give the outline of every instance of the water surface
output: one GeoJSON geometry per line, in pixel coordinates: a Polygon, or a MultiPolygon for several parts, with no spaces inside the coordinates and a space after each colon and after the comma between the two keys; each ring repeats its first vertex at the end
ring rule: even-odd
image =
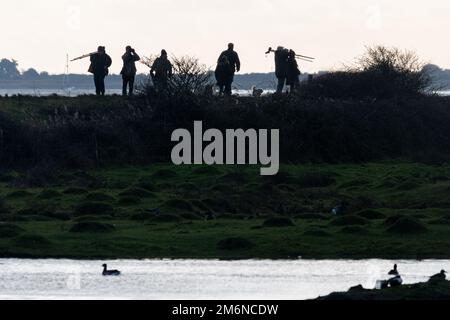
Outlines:
{"type": "Polygon", "coordinates": [[[437,273],[442,269],[450,269],[450,260],[403,261],[369,260],[354,261],[348,260],[325,260],[321,261],[309,260],[280,261],[264,260],[229,261],[201,260],[126,260],[104,261],[45,260],[9,259],[0,259],[0,299],[128,299],[151,300],[169,299],[174,300],[234,299],[241,300],[270,300],[274,299],[289,300],[310,299],[336,291],[346,291],[352,286],[361,284],[368,288],[374,288],[376,280],[388,278],[386,274],[397,262],[406,284],[426,281],[430,275],[437,273]],[[122,270],[121,277],[103,277],[101,265],[106,262],[112,268],[122,270]]]}

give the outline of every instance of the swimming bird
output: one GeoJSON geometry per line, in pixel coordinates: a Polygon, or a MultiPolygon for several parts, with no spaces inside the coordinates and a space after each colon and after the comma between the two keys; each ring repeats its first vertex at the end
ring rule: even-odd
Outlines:
{"type": "Polygon", "coordinates": [[[398,269],[397,268],[397,264],[395,264],[394,267],[394,269],[388,272],[390,273],[387,274],[392,275],[399,275],[398,269]]]}
{"type": "Polygon", "coordinates": [[[448,273],[444,270],[441,270],[441,272],[432,276],[431,276],[429,280],[432,281],[442,281],[446,280],[446,273],[448,273]]]}
{"type": "Polygon", "coordinates": [[[107,264],[104,264],[102,265],[104,269],[103,270],[102,275],[105,276],[118,276],[122,273],[120,271],[116,270],[107,270],[107,264]]]}

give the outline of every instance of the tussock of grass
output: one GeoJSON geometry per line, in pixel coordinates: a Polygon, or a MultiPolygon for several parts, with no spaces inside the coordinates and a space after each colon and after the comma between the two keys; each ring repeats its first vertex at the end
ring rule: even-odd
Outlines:
{"type": "Polygon", "coordinates": [[[267,219],[266,219],[263,224],[264,227],[290,227],[295,226],[295,224],[290,218],[284,217],[272,217],[267,219]]]}
{"type": "Polygon", "coordinates": [[[316,229],[311,229],[313,230],[308,230],[304,232],[305,237],[306,236],[317,237],[330,237],[331,235],[330,233],[324,230],[316,229]]]}
{"type": "Polygon", "coordinates": [[[253,245],[251,241],[245,238],[239,237],[231,237],[222,240],[218,242],[217,247],[221,250],[239,250],[248,249],[253,247],[253,245]]]}
{"type": "Polygon", "coordinates": [[[374,210],[364,210],[357,213],[355,214],[366,219],[371,220],[377,220],[386,218],[386,215],[378,211],[374,210]]]}
{"type": "Polygon", "coordinates": [[[155,198],[156,196],[154,193],[150,192],[145,189],[139,188],[131,188],[124,191],[119,194],[120,197],[130,197],[149,198],[155,198]]]}
{"type": "Polygon", "coordinates": [[[179,216],[186,220],[190,220],[195,221],[202,220],[205,218],[201,216],[193,213],[183,213],[179,216]]]}
{"type": "Polygon", "coordinates": [[[203,166],[201,167],[195,168],[192,172],[193,175],[205,175],[209,176],[216,175],[220,174],[220,172],[216,167],[210,166],[203,166]]]}
{"type": "Polygon", "coordinates": [[[0,238],[12,238],[17,236],[23,232],[25,231],[20,227],[14,224],[8,223],[0,223],[0,238]]]}
{"type": "Polygon", "coordinates": [[[359,216],[353,215],[346,215],[348,216],[344,216],[336,218],[332,221],[331,220],[331,225],[338,226],[347,226],[364,225],[368,225],[369,223],[370,222],[366,219],[359,216]]]}
{"type": "Polygon", "coordinates": [[[299,214],[295,216],[295,219],[308,220],[329,220],[331,216],[327,215],[318,213],[305,213],[303,214],[299,214]]]}
{"type": "Polygon", "coordinates": [[[194,212],[195,210],[191,203],[189,201],[181,199],[172,199],[165,202],[164,201],[163,207],[170,209],[168,210],[173,210],[177,212],[183,211],[186,212],[194,212]]]}
{"type": "Polygon", "coordinates": [[[137,183],[136,183],[135,187],[139,189],[143,189],[150,192],[155,192],[157,191],[157,187],[151,182],[147,181],[141,181],[137,183]]]}
{"type": "Polygon", "coordinates": [[[336,183],[336,179],[329,174],[315,172],[317,173],[305,173],[300,176],[297,180],[297,184],[301,187],[306,188],[321,188],[328,187],[331,185],[336,183]]]}
{"type": "Polygon", "coordinates": [[[73,187],[68,187],[61,193],[68,195],[80,195],[87,194],[88,192],[87,190],[83,188],[73,187]]]}
{"type": "Polygon", "coordinates": [[[211,209],[215,212],[220,213],[235,213],[236,211],[234,207],[231,203],[229,199],[224,196],[218,196],[218,197],[203,199],[202,202],[206,207],[211,209]]]}
{"type": "Polygon", "coordinates": [[[51,190],[45,190],[41,192],[41,193],[36,196],[39,199],[43,200],[47,200],[59,198],[63,195],[59,192],[54,190],[49,189],[51,190]]]}
{"type": "Polygon", "coordinates": [[[419,219],[412,217],[403,217],[398,220],[391,225],[387,230],[388,232],[398,234],[414,234],[423,233],[429,230],[427,228],[419,219]]]}
{"type": "Polygon", "coordinates": [[[346,234],[365,235],[369,234],[367,229],[360,226],[353,225],[355,226],[347,226],[341,229],[339,233],[346,234]]]}
{"type": "Polygon", "coordinates": [[[162,223],[173,223],[182,221],[182,218],[176,215],[170,214],[161,214],[163,215],[154,216],[152,219],[153,222],[162,223]]]}
{"type": "Polygon", "coordinates": [[[80,222],[72,226],[69,232],[74,233],[107,233],[115,231],[116,228],[113,225],[104,223],[88,221],[84,222],[80,222]]]}
{"type": "Polygon", "coordinates": [[[225,174],[218,178],[217,181],[220,184],[224,183],[225,184],[229,183],[236,184],[244,184],[246,183],[248,178],[246,173],[244,172],[232,172],[225,174]]]}
{"type": "Polygon", "coordinates": [[[118,205],[123,206],[133,206],[141,204],[142,202],[141,198],[132,196],[124,196],[126,197],[121,197],[117,202],[118,205]]]}
{"type": "Polygon", "coordinates": [[[20,236],[16,238],[14,242],[16,246],[24,248],[36,249],[48,247],[51,243],[48,239],[42,236],[34,234],[26,234],[20,236]]]}
{"type": "Polygon", "coordinates": [[[115,200],[115,198],[106,194],[97,192],[95,193],[91,193],[87,195],[86,195],[85,199],[86,201],[101,202],[114,202],[115,200]]]}
{"type": "Polygon", "coordinates": [[[83,202],[76,207],[74,213],[75,216],[92,215],[111,215],[114,211],[112,206],[108,204],[100,202],[83,202]]]}
{"type": "Polygon", "coordinates": [[[8,194],[7,194],[6,198],[11,199],[24,198],[33,196],[34,194],[28,191],[24,190],[19,190],[12,192],[8,194]]]}
{"type": "Polygon", "coordinates": [[[165,179],[169,179],[177,177],[177,173],[171,170],[166,169],[162,169],[157,171],[152,175],[152,178],[158,180],[165,179]]]}

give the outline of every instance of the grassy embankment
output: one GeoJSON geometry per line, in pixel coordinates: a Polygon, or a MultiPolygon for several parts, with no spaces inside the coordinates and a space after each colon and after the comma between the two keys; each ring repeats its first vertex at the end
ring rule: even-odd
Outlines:
{"type": "Polygon", "coordinates": [[[275,177],[260,177],[258,168],[240,167],[175,167],[171,165],[154,165],[138,167],[117,167],[93,170],[67,170],[57,175],[52,184],[44,187],[26,187],[27,175],[13,171],[3,172],[0,178],[0,257],[62,257],[86,259],[91,258],[278,258],[413,258],[450,258],[450,201],[447,194],[450,189],[450,166],[431,166],[413,163],[386,163],[352,165],[284,165],[280,174],[275,177]],[[341,218],[332,217],[329,210],[343,199],[350,204],[348,215],[341,218]],[[204,218],[209,211],[218,218],[207,222],[204,218]],[[158,208],[162,213],[157,217],[148,209],[158,208]]]}

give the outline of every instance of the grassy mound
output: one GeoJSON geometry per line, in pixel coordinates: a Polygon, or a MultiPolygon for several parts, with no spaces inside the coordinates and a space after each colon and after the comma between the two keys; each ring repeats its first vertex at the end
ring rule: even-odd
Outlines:
{"type": "Polygon", "coordinates": [[[108,204],[100,202],[83,202],[76,207],[74,211],[74,215],[76,216],[95,215],[111,215],[114,211],[112,206],[108,204]]]}
{"type": "Polygon", "coordinates": [[[272,217],[267,219],[266,219],[263,224],[263,227],[290,227],[295,226],[295,224],[290,218],[284,217],[272,217]]]}
{"type": "Polygon", "coordinates": [[[88,192],[85,188],[73,187],[69,187],[62,191],[64,192],[61,193],[68,195],[80,195],[87,194],[88,192]]]}
{"type": "Polygon", "coordinates": [[[209,208],[214,211],[220,213],[235,213],[235,209],[231,203],[229,199],[224,196],[219,196],[217,197],[204,199],[201,201],[206,208],[209,208]]]}
{"type": "Polygon", "coordinates": [[[170,209],[168,210],[173,210],[177,212],[183,211],[184,212],[194,212],[195,210],[192,204],[188,201],[181,199],[172,199],[165,202],[164,201],[163,207],[170,209]]]}
{"type": "Polygon", "coordinates": [[[131,188],[124,191],[119,194],[120,197],[129,197],[148,198],[154,198],[156,197],[155,194],[145,189],[139,188],[131,188]]]}
{"type": "Polygon", "coordinates": [[[115,231],[115,227],[113,226],[114,225],[97,222],[88,221],[84,222],[80,222],[72,226],[69,232],[74,233],[107,233],[115,231]]]}
{"type": "Polygon", "coordinates": [[[30,197],[34,195],[34,194],[28,191],[24,190],[16,190],[18,191],[14,191],[8,194],[7,194],[6,198],[11,199],[16,199],[30,197]]]}
{"type": "Polygon", "coordinates": [[[162,179],[168,179],[177,177],[177,173],[171,170],[167,169],[163,169],[155,172],[152,176],[153,179],[161,180],[162,179]]]}
{"type": "Polygon", "coordinates": [[[14,224],[6,223],[0,223],[0,239],[6,238],[10,238],[15,237],[24,232],[24,230],[18,226],[14,224]]]}
{"type": "Polygon", "coordinates": [[[85,199],[86,201],[99,202],[114,202],[115,200],[113,197],[103,193],[98,192],[96,193],[91,193],[87,195],[86,195],[85,199]]]}
{"type": "Polygon", "coordinates": [[[174,223],[182,221],[182,218],[176,215],[170,214],[161,214],[163,215],[153,216],[152,220],[153,222],[162,223],[174,223]]]}
{"type": "Polygon", "coordinates": [[[247,180],[248,178],[246,173],[244,172],[232,172],[225,174],[218,178],[217,180],[219,184],[221,183],[228,184],[226,183],[237,184],[244,184],[247,180]]]}
{"type": "Polygon", "coordinates": [[[208,175],[206,176],[216,175],[220,174],[220,172],[216,167],[210,166],[203,166],[201,167],[195,168],[192,172],[193,175],[208,175]]]}
{"type": "Polygon", "coordinates": [[[321,173],[305,173],[298,177],[298,185],[303,188],[321,188],[328,187],[333,184],[336,183],[336,179],[330,175],[329,174],[321,173]]]}
{"type": "Polygon", "coordinates": [[[265,183],[273,185],[290,184],[297,182],[296,177],[295,177],[290,173],[285,171],[281,171],[276,175],[272,176],[264,177],[265,183]]]}
{"type": "Polygon", "coordinates": [[[59,198],[62,196],[60,192],[53,190],[44,190],[36,196],[39,199],[43,200],[47,200],[59,198]]]}
{"type": "Polygon", "coordinates": [[[332,221],[331,220],[331,225],[338,226],[355,226],[360,225],[358,226],[370,224],[368,220],[359,216],[353,215],[347,215],[349,216],[344,216],[336,218],[332,221]]]}
{"type": "Polygon", "coordinates": [[[355,226],[347,226],[341,229],[339,233],[346,234],[365,235],[369,233],[368,232],[367,229],[363,228],[364,227],[353,225],[355,226]]]}
{"type": "Polygon", "coordinates": [[[204,219],[203,217],[193,213],[182,213],[184,214],[180,214],[180,218],[181,217],[186,220],[191,220],[196,221],[204,219]]]}
{"type": "Polygon", "coordinates": [[[42,236],[33,234],[27,234],[17,237],[14,242],[16,246],[25,248],[34,249],[38,249],[40,248],[49,246],[51,243],[48,239],[42,236]]]}
{"type": "Polygon", "coordinates": [[[142,201],[141,198],[137,197],[129,196],[125,196],[127,197],[122,197],[117,201],[118,205],[125,206],[132,206],[141,204],[142,201]]]}
{"type": "Polygon", "coordinates": [[[388,232],[398,234],[414,234],[423,233],[427,231],[428,230],[426,226],[418,219],[413,217],[403,217],[398,220],[390,226],[387,230],[388,232]]]}
{"type": "Polygon", "coordinates": [[[330,237],[331,235],[331,234],[323,230],[317,229],[311,229],[313,230],[308,230],[304,232],[305,237],[306,236],[319,237],[330,237]]]}
{"type": "Polygon", "coordinates": [[[86,216],[82,216],[78,217],[73,220],[75,222],[86,222],[97,221],[112,220],[112,217],[108,216],[104,216],[98,215],[100,216],[92,215],[88,215],[86,216]]]}
{"type": "Polygon", "coordinates": [[[247,239],[240,237],[231,237],[222,240],[218,242],[217,247],[221,250],[237,250],[248,249],[252,247],[253,247],[253,245],[251,241],[247,239]]]}
{"type": "Polygon", "coordinates": [[[143,189],[150,192],[155,192],[157,191],[157,187],[151,182],[147,181],[138,181],[140,182],[136,183],[135,187],[139,189],[143,189]]]}
{"type": "Polygon", "coordinates": [[[188,193],[197,192],[200,190],[198,186],[196,184],[192,183],[183,183],[177,186],[177,190],[178,190],[182,192],[188,193]]]}
{"type": "Polygon", "coordinates": [[[295,216],[295,219],[308,220],[328,220],[330,217],[328,215],[317,213],[303,213],[305,214],[300,214],[295,216]]]}
{"type": "Polygon", "coordinates": [[[364,210],[357,213],[355,214],[363,218],[370,220],[377,220],[386,218],[386,215],[378,211],[374,210],[364,210]]]}

